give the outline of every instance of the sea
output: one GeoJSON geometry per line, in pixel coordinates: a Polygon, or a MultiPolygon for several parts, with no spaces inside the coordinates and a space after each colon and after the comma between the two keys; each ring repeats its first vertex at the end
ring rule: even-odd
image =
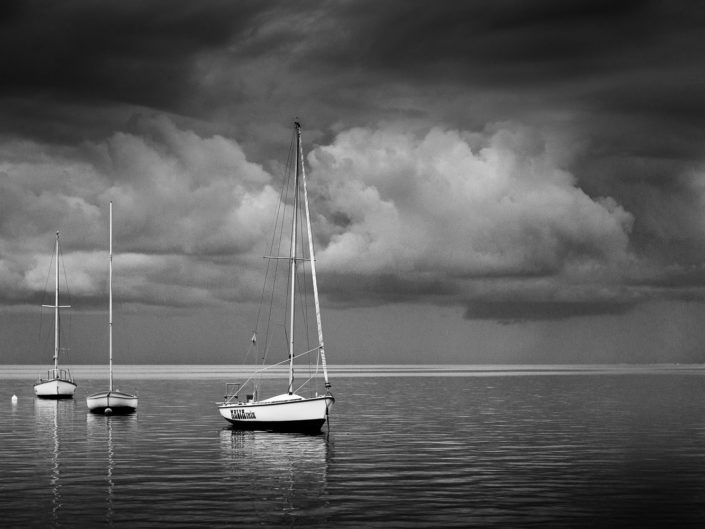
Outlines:
{"type": "Polygon", "coordinates": [[[45,366],[0,366],[0,528],[66,527],[187,528],[311,527],[318,528],[514,527],[518,528],[705,527],[705,365],[596,366],[492,366],[368,365],[331,367],[330,375],[336,402],[320,434],[312,435],[233,430],[219,414],[214,403],[222,399],[226,384],[243,374],[230,366],[115,366],[118,387],[139,393],[139,410],[131,415],[97,416],[86,411],[85,396],[106,387],[105,367],[77,366],[72,369],[79,384],[74,400],[54,401],[33,398],[32,382],[45,366]]]}

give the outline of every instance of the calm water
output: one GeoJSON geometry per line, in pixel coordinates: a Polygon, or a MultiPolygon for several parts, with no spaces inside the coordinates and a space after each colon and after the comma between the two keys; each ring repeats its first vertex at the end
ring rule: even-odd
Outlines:
{"type": "Polygon", "coordinates": [[[232,431],[211,403],[221,398],[226,379],[139,378],[122,388],[139,392],[140,408],[136,415],[105,417],[86,413],[85,396],[104,387],[104,380],[81,379],[76,400],[58,402],[34,400],[30,380],[0,377],[0,527],[8,527],[418,527],[705,527],[705,374],[654,370],[643,373],[557,375],[548,370],[537,373],[498,372],[461,376],[339,376],[333,380],[336,401],[330,426],[317,436],[232,431]],[[20,398],[15,406],[10,403],[13,392],[20,398]]]}

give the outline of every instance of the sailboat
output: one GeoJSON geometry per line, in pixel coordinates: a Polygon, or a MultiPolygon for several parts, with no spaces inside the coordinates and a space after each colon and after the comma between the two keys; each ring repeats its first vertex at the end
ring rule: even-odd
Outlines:
{"type": "Polygon", "coordinates": [[[54,305],[43,305],[41,306],[54,309],[54,368],[48,371],[46,378],[40,378],[34,385],[34,392],[37,397],[58,399],[65,398],[73,398],[74,393],[77,385],[74,381],[69,369],[59,367],[60,337],[60,317],[59,312],[61,308],[68,308],[71,306],[59,304],[59,242],[60,236],[58,231],[56,232],[55,255],[55,300],[54,305]]]}
{"type": "MultiPolygon", "coordinates": [[[[286,273],[288,285],[281,281],[286,296],[282,296],[284,320],[288,320],[288,332],[281,337],[281,357],[287,349],[289,355],[283,360],[272,365],[265,365],[244,382],[226,384],[225,401],[216,403],[220,414],[238,429],[315,432],[319,431],[328,418],[330,409],[335,400],[330,392],[323,338],[309,206],[301,138],[301,124],[294,121],[295,148],[290,154],[287,176],[292,189],[290,197],[291,208],[279,208],[268,264],[258,318],[264,320],[263,327],[266,332],[263,365],[270,348],[275,346],[272,329],[280,327],[271,321],[272,309],[262,310],[265,299],[274,304],[277,280],[267,277],[276,276],[276,264],[283,261],[288,263],[286,273]],[[288,386],[286,391],[268,398],[260,399],[262,377],[283,364],[288,364],[288,386]],[[295,389],[295,361],[306,355],[309,359],[309,370],[315,369],[301,385],[295,389]],[[303,292],[309,286],[313,293],[316,332],[307,332],[310,319],[300,307],[307,306],[303,292]],[[285,239],[284,232],[291,229],[288,255],[279,256],[275,241],[285,239]],[[322,393],[312,391],[316,381],[320,382],[319,364],[322,371],[325,389],[322,393]],[[290,225],[285,227],[284,213],[291,210],[290,225]],[[318,341],[302,347],[306,337],[318,341]],[[271,285],[272,293],[265,296],[267,284],[271,285]],[[316,356],[315,368],[311,359],[316,356]],[[305,223],[306,233],[301,232],[305,223]],[[310,278],[305,274],[309,268],[310,278]]],[[[258,352],[256,328],[251,340],[252,345],[258,352]]],[[[280,203],[286,203],[286,185],[280,203]]]]}
{"type": "Polygon", "coordinates": [[[112,200],[109,207],[109,316],[108,320],[109,334],[109,387],[107,391],[99,392],[91,395],[86,398],[86,402],[88,407],[91,412],[111,414],[109,413],[130,413],[136,410],[138,403],[138,398],[137,396],[114,389],[113,378],[113,367],[112,363],[113,355],[113,306],[112,283],[112,258],[113,254],[112,249],[112,200]]]}

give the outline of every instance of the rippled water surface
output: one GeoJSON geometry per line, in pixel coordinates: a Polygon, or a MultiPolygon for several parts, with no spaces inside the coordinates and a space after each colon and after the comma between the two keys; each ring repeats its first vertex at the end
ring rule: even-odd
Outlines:
{"type": "Polygon", "coordinates": [[[225,379],[137,379],[122,389],[138,391],[141,406],[135,415],[106,417],[86,412],[85,396],[104,387],[104,380],[80,380],[75,400],[55,402],[33,399],[30,379],[0,379],[0,526],[9,527],[380,527],[705,527],[705,376],[701,373],[553,374],[549,371],[534,374],[498,373],[480,376],[340,377],[333,380],[336,399],[330,425],[318,436],[233,431],[219,415],[213,403],[222,397],[225,379]]]}

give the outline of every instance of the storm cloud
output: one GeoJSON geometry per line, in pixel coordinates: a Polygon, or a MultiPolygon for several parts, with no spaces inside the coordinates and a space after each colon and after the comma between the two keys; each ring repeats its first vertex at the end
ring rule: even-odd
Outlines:
{"type": "Polygon", "coordinates": [[[278,197],[276,189],[293,117],[303,120],[324,295],[344,307],[406,302],[461,306],[467,319],[508,321],[547,320],[598,314],[621,314],[648,300],[702,299],[705,251],[705,46],[701,37],[705,19],[703,3],[669,4],[655,1],[423,2],[414,1],[262,2],[77,2],[10,1],[0,6],[1,79],[0,84],[0,282],[4,304],[22,303],[42,288],[54,231],[60,228],[77,295],[95,301],[103,288],[107,201],[115,201],[117,265],[128,271],[120,287],[125,298],[141,304],[171,307],[247,301],[255,297],[263,238],[278,197]]]}

